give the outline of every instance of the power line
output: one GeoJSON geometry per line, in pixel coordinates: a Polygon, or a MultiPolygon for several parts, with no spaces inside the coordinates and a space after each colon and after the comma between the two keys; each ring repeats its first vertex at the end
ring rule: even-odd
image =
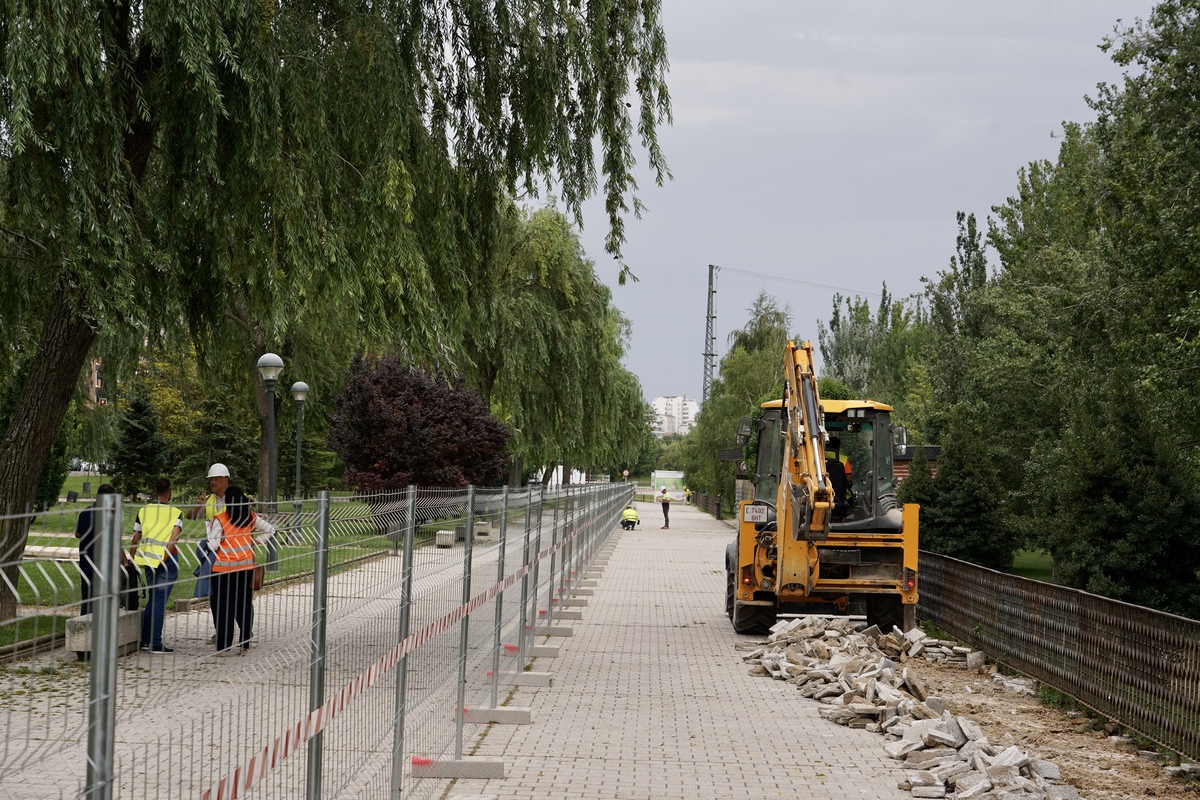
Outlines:
{"type": "Polygon", "coordinates": [[[793,278],[789,278],[726,267],[722,267],[723,271],[759,278],[832,291],[843,292],[874,297],[882,297],[881,293],[864,291],[816,283],[793,278]]]}

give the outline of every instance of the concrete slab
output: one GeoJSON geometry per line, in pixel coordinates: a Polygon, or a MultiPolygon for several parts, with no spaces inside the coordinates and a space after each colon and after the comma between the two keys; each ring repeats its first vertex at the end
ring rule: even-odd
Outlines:
{"type": "Polygon", "coordinates": [[[491,709],[470,709],[465,716],[465,721],[469,723],[482,724],[496,723],[501,724],[532,724],[531,710],[527,707],[511,707],[505,706],[491,709]]]}
{"type": "Polygon", "coordinates": [[[520,686],[551,686],[553,682],[553,673],[549,672],[543,672],[523,671],[521,672],[502,672],[499,677],[501,682],[511,685],[520,686]]]}
{"type": "Polygon", "coordinates": [[[534,636],[565,637],[572,637],[574,633],[573,627],[568,625],[552,625],[535,629],[534,636]]]}
{"type": "Polygon", "coordinates": [[[485,779],[483,780],[501,779],[505,777],[504,762],[499,759],[469,756],[459,760],[435,760],[427,764],[412,763],[411,777],[418,778],[485,779]]]}
{"type": "MultiPolygon", "coordinates": [[[[551,645],[534,645],[528,648],[528,656],[532,658],[558,658],[560,651],[560,646],[556,644],[551,645]]],[[[513,658],[517,658],[520,652],[510,652],[506,650],[501,654],[506,657],[513,658]]]]}

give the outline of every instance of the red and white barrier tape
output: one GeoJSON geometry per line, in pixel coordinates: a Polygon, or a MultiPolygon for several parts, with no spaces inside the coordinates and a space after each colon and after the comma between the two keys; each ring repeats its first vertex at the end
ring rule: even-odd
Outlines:
{"type": "Polygon", "coordinates": [[[333,697],[252,756],[246,763],[235,769],[212,788],[202,793],[201,800],[234,800],[248,791],[300,747],[321,731],[356,697],[371,687],[403,658],[432,638],[445,631],[513,585],[532,571],[532,565],[559,551],[581,532],[576,530],[555,545],[540,552],[535,560],[501,582],[496,584],[399,643],[367,669],[354,678],[333,697]]]}

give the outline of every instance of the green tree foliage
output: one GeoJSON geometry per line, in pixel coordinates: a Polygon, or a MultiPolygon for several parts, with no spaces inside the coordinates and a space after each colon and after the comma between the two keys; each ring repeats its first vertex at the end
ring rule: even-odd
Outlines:
{"type": "Polygon", "coordinates": [[[508,473],[509,456],[507,446],[509,431],[491,415],[478,393],[451,386],[442,375],[430,376],[416,369],[394,353],[374,358],[356,356],[342,390],[335,399],[329,426],[329,445],[346,463],[345,482],[363,491],[401,489],[411,485],[460,488],[468,485],[487,486],[500,485],[508,473]]]}
{"type": "Polygon", "coordinates": [[[178,460],[170,466],[178,492],[207,490],[207,470],[214,463],[224,463],[230,471],[230,479],[249,493],[261,495],[258,479],[258,431],[251,413],[242,405],[231,403],[230,398],[218,391],[206,393],[197,410],[195,426],[187,440],[187,446],[177,452],[178,460]]]}
{"type": "Polygon", "coordinates": [[[151,494],[156,479],[164,473],[168,465],[169,455],[167,443],[158,433],[159,423],[144,387],[138,386],[133,389],[121,413],[118,425],[118,437],[112,452],[112,473],[114,485],[120,493],[134,498],[140,493],[151,494]]]}
{"type": "MultiPolygon", "coordinates": [[[[655,181],[667,177],[656,128],[670,117],[659,0],[528,7],[510,2],[279,4],[252,2],[84,2],[65,14],[39,6],[12,6],[0,32],[4,143],[0,156],[0,336],[14,353],[30,353],[29,375],[0,443],[0,501],[13,508],[30,502],[88,353],[108,341],[195,337],[205,368],[242,376],[264,348],[278,349],[311,381],[323,366],[335,375],[362,342],[399,343],[425,360],[442,359],[458,345],[464,293],[485,258],[502,196],[553,188],[576,217],[585,196],[602,190],[609,219],[608,251],[619,257],[625,213],[639,213],[632,139],[641,140],[655,181]]],[[[28,526],[8,522],[0,527],[0,552],[20,554],[28,526]]],[[[0,592],[0,620],[15,614],[15,596],[0,592]]]]}
{"type": "Polygon", "coordinates": [[[611,292],[598,278],[567,218],[551,206],[529,214],[514,207],[501,219],[488,270],[479,272],[468,294],[470,324],[463,325],[464,362],[459,369],[481,393],[493,411],[514,433],[514,450],[520,460],[534,466],[563,465],[606,470],[635,461],[647,434],[640,382],[621,363],[629,334],[628,323],[612,304],[611,292]]]}
{"type": "Polygon", "coordinates": [[[818,320],[818,339],[822,359],[821,372],[822,379],[833,380],[846,387],[847,392],[841,399],[870,397],[890,404],[895,408],[897,421],[912,425],[925,409],[918,389],[927,356],[928,325],[920,298],[896,299],[889,293],[885,282],[877,308],[872,312],[869,301],[861,297],[844,298],[839,294],[834,296],[829,327],[818,320]]]}

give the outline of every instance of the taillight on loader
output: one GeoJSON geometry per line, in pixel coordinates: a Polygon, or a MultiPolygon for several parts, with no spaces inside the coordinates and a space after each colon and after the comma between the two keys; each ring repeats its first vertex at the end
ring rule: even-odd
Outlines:
{"type": "Polygon", "coordinates": [[[754,582],[754,570],[753,565],[744,565],[741,570],[741,584],[747,586],[752,586],[754,582]]]}
{"type": "Polygon", "coordinates": [[[904,579],[903,585],[905,591],[911,591],[916,588],[917,580],[917,575],[916,571],[905,567],[903,575],[904,579]]]}

